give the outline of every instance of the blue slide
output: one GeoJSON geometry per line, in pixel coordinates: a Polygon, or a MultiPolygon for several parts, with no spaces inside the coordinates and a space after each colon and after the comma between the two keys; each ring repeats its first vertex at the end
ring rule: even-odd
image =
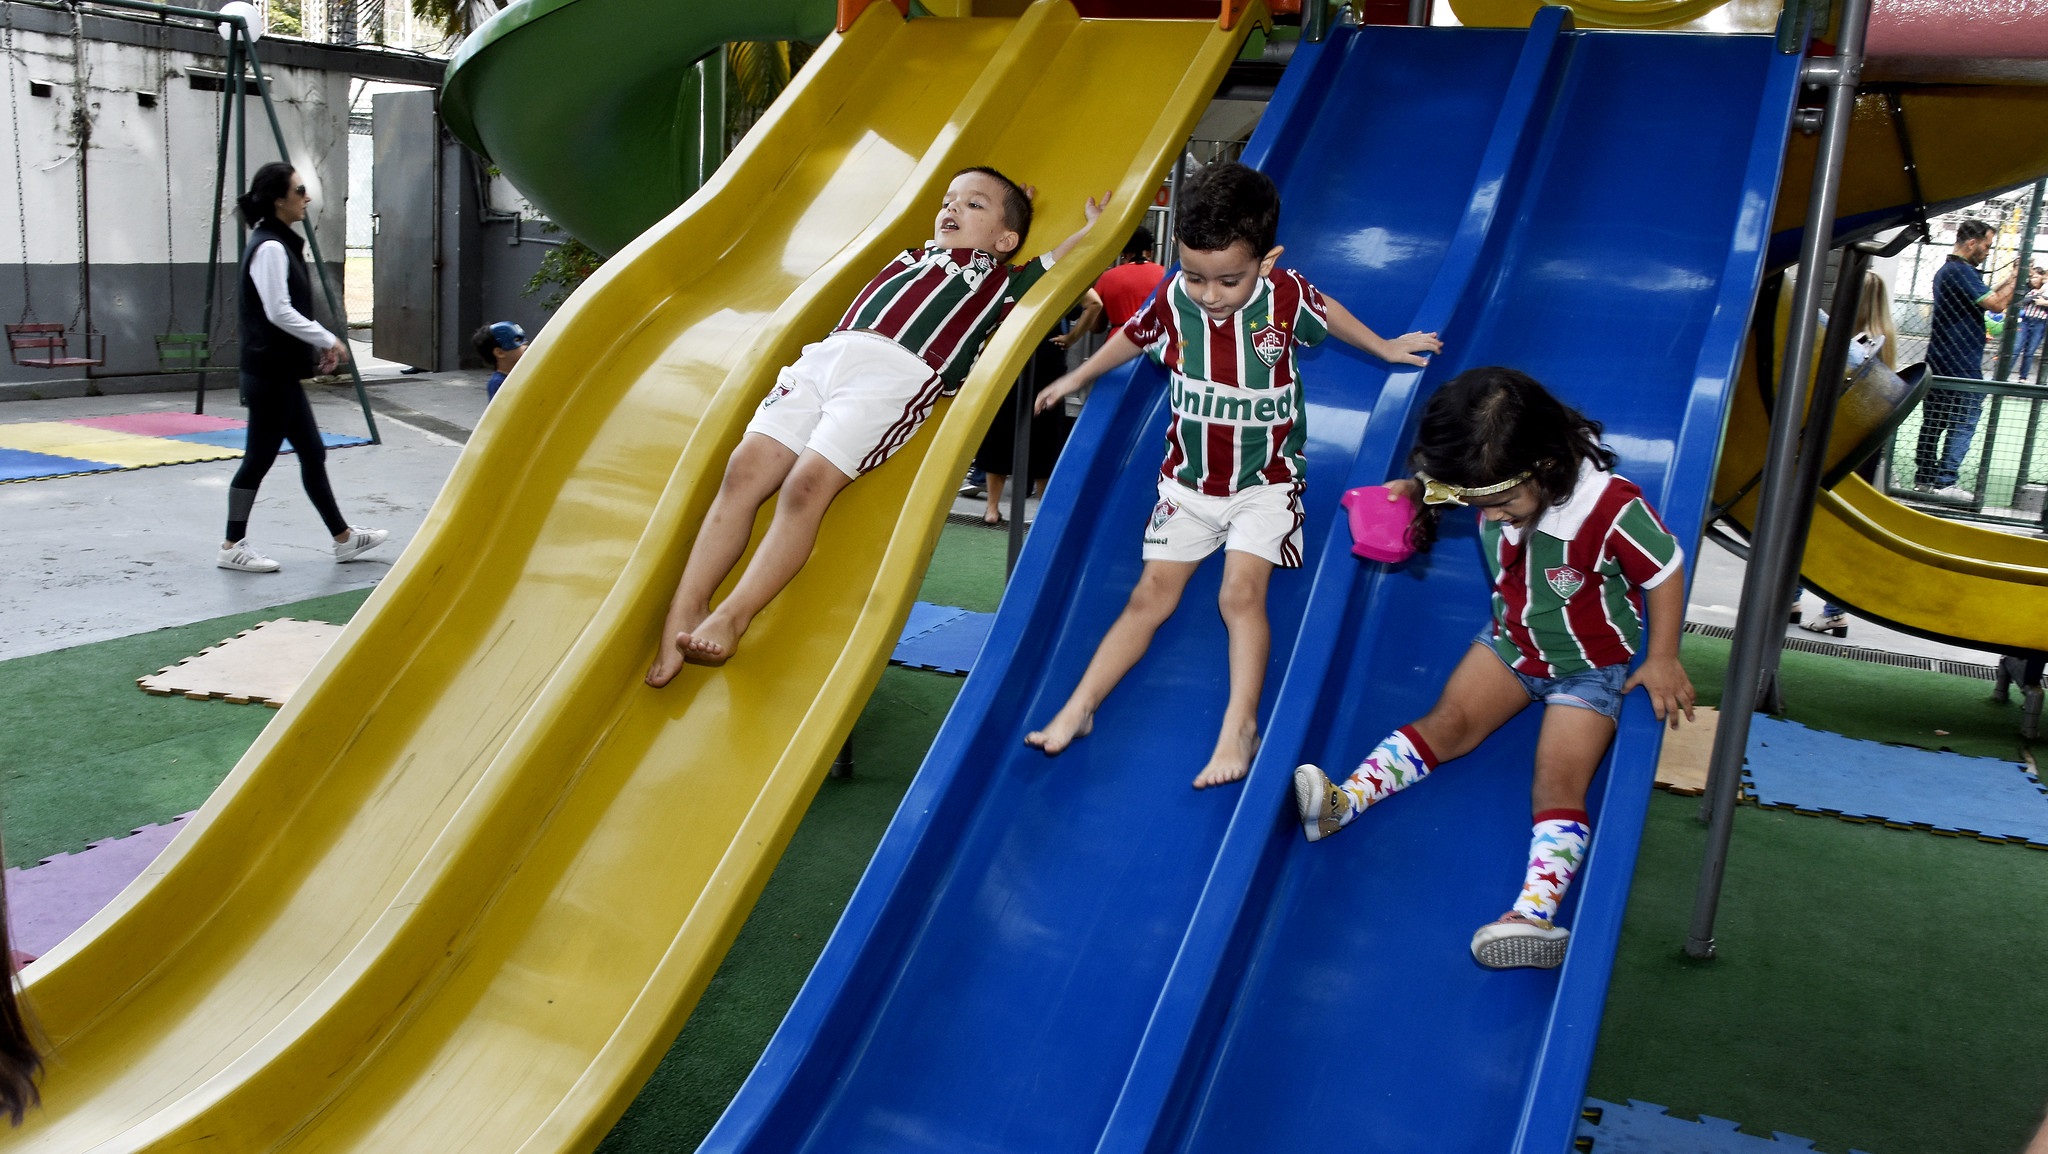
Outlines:
{"type": "Polygon", "coordinates": [[[1606,423],[1610,442],[1683,539],[1696,539],[1733,372],[1762,260],[1798,64],[1764,39],[1567,31],[1553,8],[1529,30],[1344,29],[1298,53],[1246,156],[1281,185],[1285,259],[1380,332],[1441,330],[1448,350],[1431,369],[1395,371],[1333,341],[1306,356],[1311,436],[1307,566],[1274,577],[1266,744],[1244,785],[1194,792],[1226,696],[1225,633],[1214,606],[1220,563],[1205,566],[1146,657],[1098,712],[1094,733],[1054,760],[1020,743],[1058,708],[1135,582],[1165,424],[1165,379],[1148,361],[1099,384],[1069,445],[984,651],[812,976],[703,1151],[974,1152],[1213,1150],[1565,1151],[1583,1090],[1659,741],[1648,707],[1633,699],[1592,801],[1597,840],[1567,916],[1576,940],[1561,971],[1488,973],[1469,960],[1467,938],[1513,899],[1526,843],[1532,715],[1329,843],[1305,845],[1291,811],[1289,776],[1298,760],[1344,766],[1428,704],[1486,614],[1485,578],[1470,522],[1453,515],[1434,555],[1391,570],[1354,561],[1335,511],[1339,492],[1398,474],[1422,395],[1461,368],[1497,362],[1521,366],[1606,423]]]}

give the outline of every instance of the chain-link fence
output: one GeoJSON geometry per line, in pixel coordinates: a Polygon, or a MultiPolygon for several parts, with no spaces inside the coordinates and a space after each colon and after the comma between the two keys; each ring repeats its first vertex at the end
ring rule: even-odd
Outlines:
{"type": "Polygon", "coordinates": [[[2048,389],[2030,385],[1937,377],[1919,408],[1895,431],[1879,473],[1888,494],[1938,514],[2048,527],[2048,420],[2044,420],[2048,389]],[[1942,472],[1946,458],[1953,454],[1953,473],[1942,472]]]}
{"type": "Polygon", "coordinates": [[[2040,189],[2031,187],[1945,215],[1932,223],[1932,238],[1902,253],[1895,272],[1899,365],[1927,362],[1932,384],[1919,406],[1896,430],[1884,454],[1878,480],[1889,495],[1935,514],[2037,527],[2048,524],[2048,423],[2041,412],[2048,399],[2042,339],[2048,332],[2048,271],[2036,277],[2031,270],[2048,263],[2048,245],[2032,235],[2042,222],[2040,189]]]}

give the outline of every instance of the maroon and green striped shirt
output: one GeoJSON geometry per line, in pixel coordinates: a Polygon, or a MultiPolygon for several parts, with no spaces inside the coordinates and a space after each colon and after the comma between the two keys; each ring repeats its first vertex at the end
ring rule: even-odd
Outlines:
{"type": "Polygon", "coordinates": [[[981,250],[929,248],[906,250],[863,288],[834,331],[870,331],[894,340],[924,360],[950,388],[958,388],[988,339],[1020,298],[1052,267],[1047,255],[1018,266],[1007,265],[1000,256],[981,250]]]}
{"type": "Polygon", "coordinates": [[[1656,587],[1680,569],[1684,551],[1633,483],[1584,461],[1572,496],[1564,505],[1547,508],[1527,533],[1481,517],[1481,538],[1493,579],[1494,648],[1513,669],[1535,677],[1555,677],[1628,662],[1641,647],[1642,619],[1636,590],[1656,587]]]}
{"type": "Polygon", "coordinates": [[[1169,372],[1172,414],[1161,475],[1211,496],[1227,496],[1255,485],[1303,483],[1306,477],[1304,397],[1295,362],[1296,346],[1318,344],[1327,334],[1327,309],[1322,295],[1294,270],[1278,269],[1261,281],[1243,309],[1220,321],[1213,320],[1188,294],[1179,273],[1121,331],[1169,372]]]}

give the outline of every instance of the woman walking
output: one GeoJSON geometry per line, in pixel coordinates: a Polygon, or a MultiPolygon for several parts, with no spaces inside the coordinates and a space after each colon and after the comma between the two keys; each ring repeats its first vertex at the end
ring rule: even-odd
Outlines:
{"type": "Polygon", "coordinates": [[[227,528],[216,563],[222,568],[250,572],[275,572],[280,563],[256,551],[247,541],[247,526],[259,486],[286,440],[298,456],[303,486],[333,540],[336,563],[351,562],[385,541],[388,532],[349,526],[337,507],[325,470],[325,448],[301,380],[330,372],[348,356],[345,342],[309,319],[312,286],[303,254],[305,239],[290,227],[305,219],[310,199],[305,185],[289,164],[273,161],[257,169],[249,190],[238,199],[238,210],[251,231],[242,264],[240,302],[240,390],[249,415],[244,459],[230,486],[227,528]]]}

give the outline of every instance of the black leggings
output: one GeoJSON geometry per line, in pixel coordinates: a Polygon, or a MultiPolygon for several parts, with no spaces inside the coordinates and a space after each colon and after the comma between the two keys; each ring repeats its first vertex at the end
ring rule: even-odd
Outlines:
{"type": "Polygon", "coordinates": [[[334,499],[325,468],[325,448],[305,390],[297,381],[244,378],[242,382],[248,410],[245,457],[231,484],[226,540],[238,541],[246,537],[248,518],[258,488],[277,457],[281,444],[288,441],[298,456],[303,486],[331,535],[339,535],[349,528],[334,499]]]}

